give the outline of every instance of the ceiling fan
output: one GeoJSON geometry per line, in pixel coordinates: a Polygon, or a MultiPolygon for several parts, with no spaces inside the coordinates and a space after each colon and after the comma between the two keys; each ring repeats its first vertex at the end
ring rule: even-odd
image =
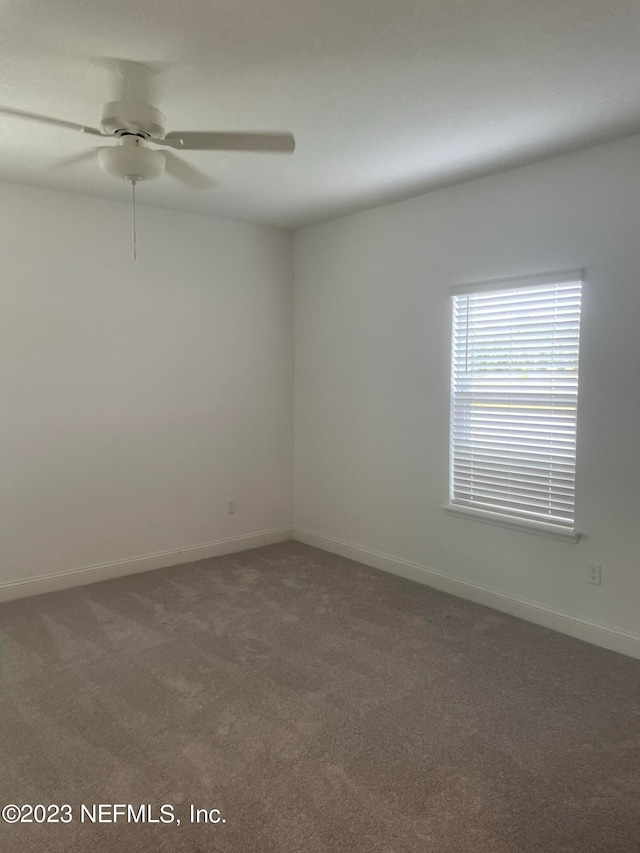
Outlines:
{"type": "Polygon", "coordinates": [[[100,129],[68,121],[14,109],[0,107],[0,114],[29,120],[86,134],[95,137],[114,138],[119,141],[117,145],[97,146],[58,165],[69,165],[97,157],[100,166],[106,174],[131,182],[134,208],[133,257],[136,258],[135,207],[135,187],[137,182],[156,179],[166,172],[194,189],[205,189],[212,186],[212,181],[207,175],[177,155],[174,151],[239,151],[290,154],[295,150],[295,139],[291,133],[175,131],[165,132],[166,118],[159,110],[147,103],[124,100],[108,102],[103,108],[100,129]],[[170,150],[158,150],[149,143],[170,150]]]}
{"type": "Polygon", "coordinates": [[[99,164],[104,171],[111,176],[132,181],[142,181],[157,178],[166,171],[194,188],[204,188],[211,185],[210,179],[174,153],[175,150],[188,151],[240,151],[291,154],[295,148],[295,139],[291,133],[220,132],[182,131],[165,132],[166,117],[150,104],[125,101],[112,101],[104,105],[100,129],[24,111],[0,107],[0,114],[22,118],[103,138],[113,137],[119,140],[119,146],[98,146],[71,159],[67,163],[79,162],[94,157],[97,152],[99,164]],[[174,150],[161,151],[148,147],[149,143],[174,150]]]}

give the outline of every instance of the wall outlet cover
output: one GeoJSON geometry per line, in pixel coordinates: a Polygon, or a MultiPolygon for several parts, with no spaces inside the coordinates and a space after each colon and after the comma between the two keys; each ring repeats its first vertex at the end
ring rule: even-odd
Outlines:
{"type": "Polygon", "coordinates": [[[601,584],[601,571],[602,567],[598,564],[590,564],[588,571],[588,583],[600,586],[601,584]]]}

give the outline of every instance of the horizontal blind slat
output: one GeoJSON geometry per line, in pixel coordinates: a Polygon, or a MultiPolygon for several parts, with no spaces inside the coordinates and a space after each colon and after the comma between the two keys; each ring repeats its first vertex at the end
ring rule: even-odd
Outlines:
{"type": "MultiPolygon", "coordinates": [[[[474,478],[489,479],[499,481],[527,484],[546,484],[553,482],[555,488],[566,490],[575,490],[573,476],[562,476],[560,471],[548,469],[529,469],[525,466],[518,466],[507,465],[490,468],[476,463],[472,465],[465,464],[465,460],[459,460],[456,470],[455,477],[470,479],[474,478]]],[[[563,472],[567,474],[573,472],[563,472]]]]}
{"type": "Polygon", "coordinates": [[[468,500],[480,500],[484,502],[492,501],[508,506],[512,509],[522,509],[522,511],[551,512],[558,515],[570,514],[573,508],[573,501],[563,502],[552,500],[537,499],[531,494],[515,492],[511,493],[495,492],[491,490],[477,489],[461,489],[456,496],[468,500]]]}
{"type": "Polygon", "coordinates": [[[502,478],[479,478],[475,476],[471,478],[454,477],[454,483],[458,493],[464,490],[472,492],[490,492],[501,495],[528,495],[547,502],[556,502],[562,504],[572,505],[574,498],[574,489],[559,489],[545,484],[541,481],[534,484],[522,482],[518,480],[502,478]]]}
{"type": "Polygon", "coordinates": [[[521,518],[538,521],[553,523],[573,529],[573,518],[565,514],[561,515],[550,513],[544,513],[533,511],[528,512],[523,510],[515,511],[511,507],[498,505],[494,503],[475,500],[467,500],[463,498],[453,498],[451,502],[455,505],[465,506],[491,512],[497,512],[515,519],[521,518]]]}

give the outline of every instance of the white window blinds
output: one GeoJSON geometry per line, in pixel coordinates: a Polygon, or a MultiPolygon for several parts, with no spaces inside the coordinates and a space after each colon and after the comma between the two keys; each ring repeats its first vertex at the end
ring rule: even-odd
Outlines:
{"type": "Polygon", "coordinates": [[[552,525],[574,530],[574,515],[579,341],[582,274],[580,270],[453,288],[453,329],[451,417],[451,504],[552,525]]]}

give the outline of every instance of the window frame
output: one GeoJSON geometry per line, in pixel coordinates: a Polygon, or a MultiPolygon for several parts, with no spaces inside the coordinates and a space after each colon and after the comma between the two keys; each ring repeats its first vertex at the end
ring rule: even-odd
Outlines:
{"type": "MultiPolygon", "coordinates": [[[[453,414],[454,392],[454,361],[455,349],[453,297],[486,292],[494,292],[519,288],[552,285],[575,282],[581,282],[581,310],[587,271],[581,268],[521,276],[515,276],[449,286],[449,292],[451,307],[450,322],[451,338],[451,360],[449,366],[450,403],[449,410],[449,464],[448,468],[449,480],[449,502],[441,507],[448,513],[460,517],[566,541],[577,542],[583,536],[578,531],[576,520],[576,506],[574,501],[573,526],[559,524],[512,514],[454,502],[454,431],[453,414]]],[[[576,394],[574,492],[577,488],[577,444],[578,424],[579,384],[576,394]]],[[[582,327],[582,313],[580,313],[580,322],[577,335],[578,349],[578,384],[580,375],[580,347],[582,327]]]]}

